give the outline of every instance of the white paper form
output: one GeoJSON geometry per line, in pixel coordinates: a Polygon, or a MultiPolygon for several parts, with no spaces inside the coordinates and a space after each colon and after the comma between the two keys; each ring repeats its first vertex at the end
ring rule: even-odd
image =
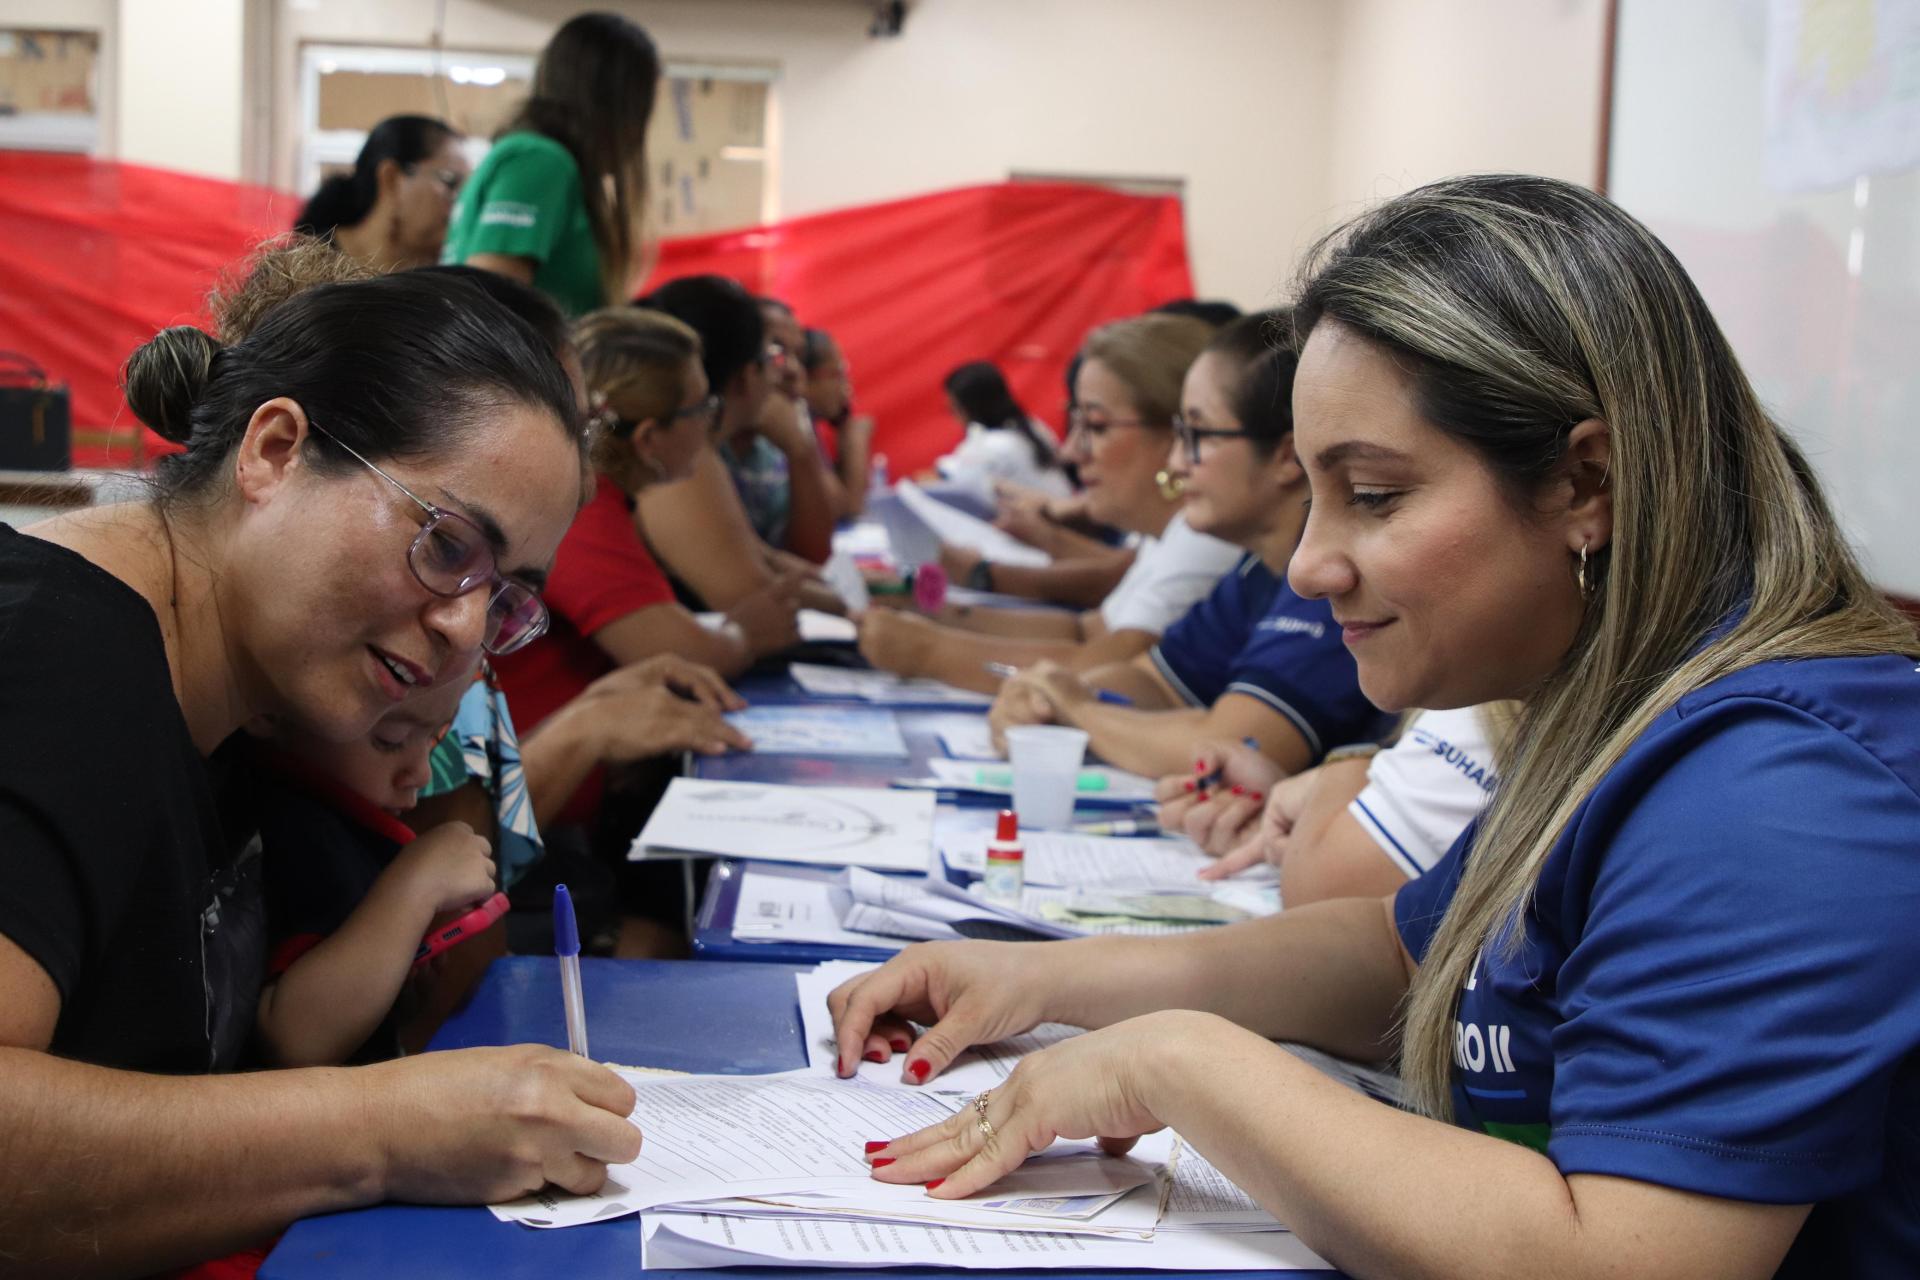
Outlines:
{"type": "MultiPolygon", "coordinates": [[[[841,600],[850,612],[857,613],[870,607],[870,595],[864,579],[854,559],[855,551],[852,541],[844,544],[836,534],[834,550],[820,572],[827,585],[841,600]]],[[[877,524],[869,526],[877,536],[880,547],[883,555],[887,546],[884,528],[877,524]]]]}
{"type": "Polygon", "coordinates": [[[948,705],[987,708],[992,700],[986,696],[928,679],[907,679],[884,672],[852,669],[805,663],[792,663],[788,672],[806,692],[816,697],[853,699],[885,706],[935,706],[948,705]]]}
{"type": "Polygon", "coordinates": [[[726,719],[753,741],[755,754],[787,754],[907,759],[910,754],[893,712],[881,708],[768,705],[754,706],[727,715],[726,719]]]}
{"type": "Polygon", "coordinates": [[[861,1189],[870,1200],[923,1198],[923,1189],[874,1182],[864,1156],[865,1140],[910,1132],[947,1118],[965,1102],[957,1096],[925,1091],[914,1093],[836,1079],[809,1070],[762,1076],[657,1076],[620,1072],[637,1093],[633,1119],[645,1139],[637,1161],[609,1167],[607,1187],[594,1196],[576,1196],[552,1190],[489,1208],[498,1219],[549,1227],[570,1226],[666,1204],[827,1188],[861,1189]]]}
{"type": "MultiPolygon", "coordinates": [[[[1153,800],[1156,785],[1153,779],[1110,766],[1088,765],[1081,769],[1077,792],[1078,798],[1088,801],[1145,803],[1153,800]]],[[[1012,796],[1012,781],[1010,765],[981,764],[968,760],[935,758],[928,761],[928,770],[943,788],[995,795],[1012,796]]]]}
{"type": "Polygon", "coordinates": [[[902,480],[895,487],[895,492],[906,509],[944,543],[973,550],[992,562],[1023,567],[1045,567],[1053,562],[1049,554],[1016,538],[993,525],[932,496],[910,480],[902,480]]]}
{"type": "Polygon", "coordinates": [[[853,1267],[941,1266],[975,1269],[1052,1268],[1115,1270],[1130,1268],[1203,1271],[1332,1270],[1330,1265],[1288,1232],[1158,1233],[1149,1241],[1111,1239],[1052,1232],[1009,1233],[887,1223],[847,1222],[816,1218],[731,1218],[716,1214],[650,1213],[645,1220],[643,1267],[662,1270],[736,1266],[853,1267]]]}
{"type": "Polygon", "coordinates": [[[1030,907],[1028,899],[1049,891],[1030,887],[1018,908],[988,902],[946,882],[943,878],[881,876],[857,867],[846,871],[847,900],[841,914],[842,926],[855,931],[893,934],[918,940],[948,940],[993,934],[995,925],[1009,926],[1040,937],[1059,938],[1078,936],[1078,931],[1068,925],[1044,920],[1038,915],[1038,897],[1030,907]]]}
{"type": "Polygon", "coordinates": [[[909,944],[906,939],[849,931],[840,925],[840,904],[833,899],[834,882],[774,875],[749,869],[742,873],[733,927],[734,940],[746,942],[785,942],[866,947],[884,950],[898,950],[909,944]]]}
{"type": "MultiPolygon", "coordinates": [[[[1082,1033],[1081,1029],[1047,1022],[1023,1034],[992,1045],[974,1047],[962,1052],[942,1074],[926,1086],[908,1085],[901,1079],[906,1056],[897,1054],[887,1063],[859,1062],[855,1078],[883,1087],[956,1091],[970,1096],[992,1088],[1004,1081],[1022,1056],[1082,1033]]],[[[826,1000],[828,993],[846,981],[878,966],[856,962],[828,962],[811,971],[794,974],[809,1064],[827,1072],[834,1072],[837,1053],[832,1023],[826,1000]]]]}
{"type": "Polygon", "coordinates": [[[854,644],[858,637],[858,625],[850,618],[812,609],[799,609],[796,615],[796,624],[801,642],[854,644]]]}
{"type": "Polygon", "coordinates": [[[805,787],[676,777],[629,850],[629,861],[707,855],[762,858],[767,860],[925,872],[931,859],[934,798],[931,794],[872,788],[805,787]]]}
{"type": "MultiPolygon", "coordinates": [[[[1197,878],[1200,870],[1215,861],[1186,837],[1101,837],[1064,832],[1026,831],[1021,833],[1026,883],[1060,887],[1139,888],[1172,889],[1193,894],[1208,887],[1197,878]]],[[[947,830],[937,830],[937,848],[949,868],[976,876],[984,874],[988,833],[982,830],[947,830]]]]}
{"type": "Polygon", "coordinates": [[[983,715],[956,714],[939,717],[932,725],[946,753],[952,758],[966,760],[991,761],[1004,759],[993,745],[990,725],[983,715]]]}

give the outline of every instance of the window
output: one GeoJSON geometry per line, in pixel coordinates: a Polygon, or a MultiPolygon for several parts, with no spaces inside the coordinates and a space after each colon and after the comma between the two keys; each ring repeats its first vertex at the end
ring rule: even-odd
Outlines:
{"type": "MultiPolygon", "coordinates": [[[[370,129],[382,119],[402,112],[433,115],[447,120],[467,136],[469,157],[477,164],[492,137],[527,94],[534,66],[533,56],[448,50],[377,48],[312,44],[301,51],[301,141],[296,173],[302,194],[311,193],[323,177],[351,166],[370,129]]],[[[649,133],[651,177],[649,224],[654,235],[680,235],[753,224],[773,218],[771,113],[774,69],[751,66],[668,61],[649,133]]]]}

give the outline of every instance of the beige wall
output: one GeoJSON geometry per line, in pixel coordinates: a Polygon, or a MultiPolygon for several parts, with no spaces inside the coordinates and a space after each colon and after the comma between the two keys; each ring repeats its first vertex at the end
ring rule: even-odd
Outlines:
{"type": "MultiPolygon", "coordinates": [[[[1182,179],[1198,291],[1255,306],[1279,297],[1299,250],[1335,220],[1367,201],[1444,173],[1493,168],[1529,169],[1591,182],[1595,172],[1605,0],[914,0],[901,38],[867,39],[869,6],[859,0],[599,0],[642,21],[671,59],[749,62],[778,68],[776,207],[786,216],[1033,172],[1182,179]]],[[[109,136],[124,159],[292,185],[297,133],[296,66],[303,41],[426,46],[432,35],[434,0],[0,0],[0,24],[61,10],[118,15],[121,83],[109,136]]],[[[529,53],[586,0],[445,0],[449,47],[529,53]]]]}
{"type": "Polygon", "coordinates": [[[1442,176],[1475,171],[1524,171],[1592,184],[1598,173],[1607,0],[1340,0],[1334,95],[1328,105],[1331,140],[1327,187],[1330,209],[1338,215],[1442,176]]]}

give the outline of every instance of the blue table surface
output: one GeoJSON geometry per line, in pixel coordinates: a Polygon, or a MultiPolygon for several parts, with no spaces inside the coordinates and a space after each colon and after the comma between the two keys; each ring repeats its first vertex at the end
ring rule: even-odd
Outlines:
{"type": "MultiPolygon", "coordinates": [[[[499,1222],[485,1209],[388,1205],[306,1219],[291,1227],[259,1272],[261,1280],[380,1280],[385,1277],[410,1280],[547,1280],[618,1276],[640,1270],[641,1232],[638,1217],[566,1229],[540,1230],[499,1222]]],[[[593,1054],[599,1060],[693,1072],[751,1074],[790,1070],[806,1064],[792,965],[585,959],[581,967],[593,1054]]],[[[493,963],[469,1004],[434,1037],[433,1050],[529,1042],[565,1045],[557,962],[547,957],[507,957],[493,963]]],[[[723,1274],[855,1279],[873,1272],[851,1269],[729,1268],[723,1274]]],[[[1040,1280],[1062,1274],[1049,1269],[994,1272],[1007,1280],[1040,1280]]],[[[889,1274],[927,1276],[948,1274],[937,1268],[896,1268],[889,1274]]],[[[654,1272],[660,1276],[710,1277],[711,1271],[654,1272]]],[[[1244,1276],[1246,1273],[1190,1273],[1184,1275],[1244,1276]]]]}

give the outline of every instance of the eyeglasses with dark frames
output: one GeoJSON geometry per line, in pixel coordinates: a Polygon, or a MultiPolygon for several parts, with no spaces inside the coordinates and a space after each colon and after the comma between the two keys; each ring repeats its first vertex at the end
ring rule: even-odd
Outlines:
{"type": "Polygon", "coordinates": [[[455,598],[486,586],[491,586],[482,646],[489,654],[500,656],[522,649],[546,632],[550,619],[546,607],[532,587],[499,573],[495,554],[482,530],[468,518],[422,499],[409,488],[309,418],[310,427],[391,485],[428,516],[408,547],[407,558],[410,571],[426,590],[443,598],[455,598]]]}
{"type": "Polygon", "coordinates": [[[1215,439],[1250,438],[1251,433],[1243,429],[1225,429],[1196,426],[1177,413],[1172,419],[1171,425],[1176,440],[1189,460],[1197,463],[1200,459],[1200,450],[1204,440],[1215,439]]]}

